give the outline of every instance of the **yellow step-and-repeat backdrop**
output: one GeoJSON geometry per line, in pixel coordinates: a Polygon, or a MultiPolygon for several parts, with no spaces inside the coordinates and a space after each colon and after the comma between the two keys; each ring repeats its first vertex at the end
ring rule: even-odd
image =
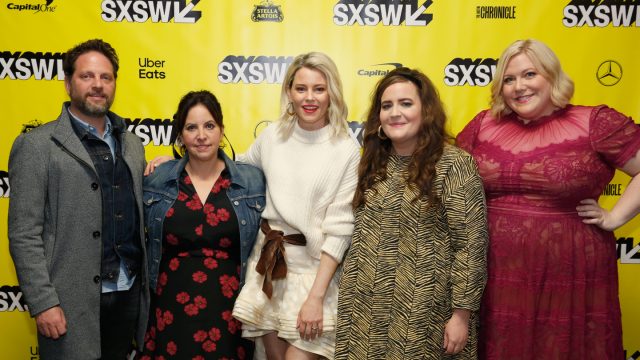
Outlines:
{"type": "MultiPolygon", "coordinates": [[[[140,137],[146,146],[147,158],[170,153],[169,140],[172,130],[172,117],[182,94],[195,89],[210,89],[220,98],[225,116],[226,133],[237,152],[244,151],[267,122],[277,118],[279,111],[279,88],[286,69],[296,54],[311,51],[324,51],[338,63],[348,104],[351,134],[358,139],[374,83],[388,71],[400,65],[419,68],[431,78],[438,87],[449,114],[451,132],[456,135],[475,114],[488,106],[490,84],[500,52],[516,39],[535,38],[547,43],[557,54],[564,67],[576,83],[575,104],[595,105],[603,103],[640,120],[640,1],[616,0],[607,1],[575,0],[459,0],[318,0],[311,1],[289,0],[103,0],[81,1],[45,0],[1,0],[0,5],[0,105],[0,326],[0,359],[39,359],[34,323],[27,313],[8,251],[6,222],[10,191],[7,174],[9,150],[15,137],[30,127],[56,118],[67,97],[63,87],[62,54],[73,45],[91,38],[101,38],[115,46],[121,60],[114,111],[126,118],[130,130],[140,137]]],[[[627,359],[640,358],[640,293],[636,285],[640,270],[639,219],[617,231],[625,350],[627,359]]],[[[625,188],[628,178],[619,173],[603,194],[601,203],[610,208],[625,188]]]]}

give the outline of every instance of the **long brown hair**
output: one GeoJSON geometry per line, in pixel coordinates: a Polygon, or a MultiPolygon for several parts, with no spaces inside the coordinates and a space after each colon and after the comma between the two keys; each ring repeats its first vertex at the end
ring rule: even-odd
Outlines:
{"type": "Polygon", "coordinates": [[[445,143],[450,143],[452,139],[445,129],[446,115],[436,88],[426,75],[417,70],[401,67],[391,71],[378,82],[372,96],[371,104],[364,127],[363,142],[364,151],[358,169],[358,182],[352,206],[356,208],[365,203],[365,191],[372,188],[375,182],[386,179],[386,169],[389,156],[393,150],[392,142],[387,138],[382,139],[378,133],[380,122],[381,98],[385,90],[393,84],[401,82],[411,82],[416,86],[422,107],[422,118],[419,130],[416,148],[411,157],[407,182],[416,186],[419,190],[419,195],[414,201],[421,197],[426,196],[431,200],[435,200],[432,190],[432,180],[435,174],[435,167],[442,155],[445,143]]]}

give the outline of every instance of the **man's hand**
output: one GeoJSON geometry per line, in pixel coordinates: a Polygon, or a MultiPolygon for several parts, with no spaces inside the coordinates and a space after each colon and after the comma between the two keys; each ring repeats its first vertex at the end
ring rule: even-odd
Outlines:
{"type": "Polygon", "coordinates": [[[66,319],[63,311],[60,306],[55,306],[36,315],[35,318],[38,331],[43,336],[54,339],[57,339],[66,333],[67,329],[66,319]]]}

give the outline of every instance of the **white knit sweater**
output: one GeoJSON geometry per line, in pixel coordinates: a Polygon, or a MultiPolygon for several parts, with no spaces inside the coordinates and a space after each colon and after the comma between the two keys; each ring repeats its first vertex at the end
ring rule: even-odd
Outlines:
{"type": "Polygon", "coordinates": [[[266,205],[262,217],[272,223],[283,222],[292,228],[305,235],[307,242],[306,248],[310,256],[319,259],[322,251],[341,262],[344,255],[350,244],[354,219],[351,205],[357,181],[357,166],[361,155],[356,142],[347,135],[339,137],[332,136],[330,125],[315,131],[305,131],[296,124],[290,137],[284,141],[279,131],[278,123],[267,126],[244,155],[240,155],[239,160],[261,168],[264,172],[267,184],[266,195],[266,205]]]}

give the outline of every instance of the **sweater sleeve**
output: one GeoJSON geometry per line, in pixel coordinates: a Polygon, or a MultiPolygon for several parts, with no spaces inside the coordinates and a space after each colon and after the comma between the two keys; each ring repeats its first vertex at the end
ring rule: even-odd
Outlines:
{"type": "Polygon", "coordinates": [[[345,166],[343,171],[336,195],[332,203],[328,206],[325,217],[322,223],[322,230],[325,235],[325,239],[322,247],[322,251],[328,254],[339,262],[341,262],[350,244],[354,226],[354,219],[352,207],[352,202],[357,182],[357,168],[360,156],[359,150],[354,146],[345,166]]]}
{"type": "Polygon", "coordinates": [[[262,131],[262,132],[254,141],[250,146],[248,150],[244,153],[236,155],[238,161],[252,165],[262,170],[263,170],[262,161],[262,146],[265,141],[270,141],[268,140],[272,138],[267,135],[272,132],[274,125],[272,124],[262,131]]]}
{"type": "Polygon", "coordinates": [[[452,301],[452,307],[475,311],[479,309],[481,298],[486,281],[487,274],[486,263],[486,251],[488,243],[488,236],[485,199],[482,182],[475,163],[471,156],[464,154],[457,159],[448,171],[448,182],[451,191],[444,203],[450,231],[454,257],[451,269],[452,301]]]}

